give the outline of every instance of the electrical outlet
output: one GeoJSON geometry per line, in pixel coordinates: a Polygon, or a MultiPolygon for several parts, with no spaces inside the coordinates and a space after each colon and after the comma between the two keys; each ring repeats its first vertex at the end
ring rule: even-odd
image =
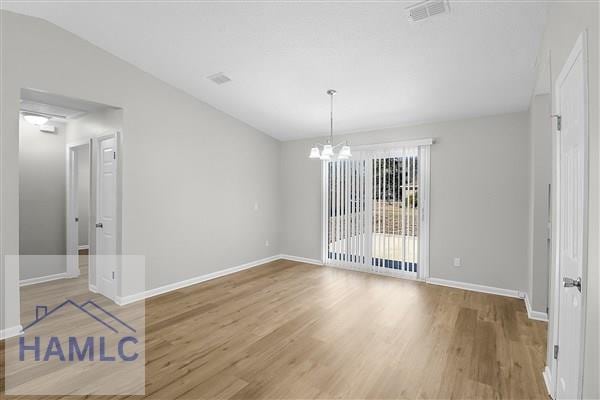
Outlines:
{"type": "Polygon", "coordinates": [[[266,240],[265,242],[265,246],[268,247],[270,246],[270,244],[269,240],[266,240]]]}
{"type": "Polygon", "coordinates": [[[460,257],[455,257],[453,261],[453,266],[456,267],[461,267],[462,265],[462,261],[460,257]]]}
{"type": "Polygon", "coordinates": [[[259,210],[259,206],[258,202],[255,202],[254,205],[254,211],[258,211],[259,210]]]}

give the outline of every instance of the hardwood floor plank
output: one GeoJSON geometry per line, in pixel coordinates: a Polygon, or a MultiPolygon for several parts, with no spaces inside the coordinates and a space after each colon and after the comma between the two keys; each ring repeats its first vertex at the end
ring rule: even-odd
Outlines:
{"type": "MultiPolygon", "coordinates": [[[[146,397],[156,399],[531,399],[547,399],[541,374],[545,360],[546,324],[528,319],[522,300],[409,281],[281,260],[235,274],[185,288],[146,300],[146,397]]],[[[83,300],[91,297],[104,304],[106,300],[87,291],[86,268],[83,264],[81,278],[57,281],[22,288],[22,319],[32,320],[34,305],[41,299],[67,297],[83,300]]],[[[2,373],[0,385],[4,399],[4,377],[2,373]]],[[[0,355],[4,356],[4,343],[0,341],[0,355]]],[[[21,396],[7,396],[12,400],[29,398],[21,396]]],[[[101,399],[127,397],[108,396],[101,399]]]]}

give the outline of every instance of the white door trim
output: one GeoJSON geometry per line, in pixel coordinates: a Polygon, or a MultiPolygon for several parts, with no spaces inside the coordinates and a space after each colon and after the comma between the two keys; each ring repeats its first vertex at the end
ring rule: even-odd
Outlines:
{"type": "Polygon", "coordinates": [[[77,150],[82,147],[89,145],[91,150],[91,144],[89,140],[81,140],[66,144],[66,231],[66,248],[67,260],[66,277],[76,277],[80,275],[77,255],[79,250],[78,235],[78,224],[75,219],[78,217],[78,178],[79,174],[78,165],[78,155],[77,150]]]}
{"type": "Polygon", "coordinates": [[[420,267],[418,273],[418,279],[425,280],[430,277],[429,268],[429,254],[430,210],[430,152],[431,146],[419,146],[419,167],[420,171],[419,194],[420,197],[419,202],[420,215],[419,230],[419,259],[420,267]]]}
{"type": "MultiPolygon", "coordinates": [[[[583,371],[584,351],[584,339],[586,307],[587,262],[588,240],[588,200],[589,194],[588,190],[589,160],[588,156],[589,148],[588,137],[589,133],[588,74],[587,32],[583,31],[579,36],[569,56],[565,62],[559,75],[554,84],[555,92],[555,113],[559,115],[561,111],[560,98],[560,88],[561,84],[567,76],[578,56],[582,55],[584,74],[584,149],[585,161],[583,186],[584,185],[583,235],[582,302],[582,324],[579,356],[580,371],[583,371]]],[[[560,133],[556,128],[554,132],[556,147],[553,153],[554,173],[554,198],[553,219],[554,223],[553,230],[553,258],[551,275],[553,279],[553,293],[549,316],[549,328],[552,332],[553,343],[548,343],[549,347],[558,345],[560,332],[559,327],[559,312],[561,283],[560,258],[560,179],[560,133]]],[[[558,361],[554,359],[548,369],[544,371],[544,378],[549,381],[550,395],[556,399],[558,379],[558,361]]],[[[578,382],[578,399],[582,396],[582,373],[578,382]]]]}
{"type": "MultiPolygon", "coordinates": [[[[425,140],[386,143],[361,147],[361,149],[386,149],[398,146],[418,145],[418,167],[420,172],[419,181],[419,194],[420,198],[419,203],[420,224],[419,235],[419,268],[417,274],[400,271],[380,272],[368,271],[358,268],[362,271],[414,280],[421,280],[426,281],[429,277],[429,242],[430,220],[430,149],[434,139],[423,139],[425,140]]],[[[340,268],[356,270],[357,266],[344,262],[328,263],[328,218],[329,174],[328,161],[321,161],[321,168],[321,261],[323,266],[332,266],[340,268]]],[[[366,183],[367,197],[373,196],[369,191],[372,187],[372,173],[366,172],[366,183]]],[[[371,245],[371,240],[366,240],[367,254],[372,254],[371,245]]],[[[367,223],[367,237],[371,237],[371,225],[367,223]]],[[[371,164],[367,162],[367,171],[371,164]]]]}
{"type": "Polygon", "coordinates": [[[424,139],[420,139],[401,141],[391,142],[387,142],[375,144],[356,145],[351,148],[354,150],[358,150],[362,151],[371,150],[377,150],[396,149],[406,147],[412,147],[429,146],[435,143],[435,138],[426,138],[424,139]]]}

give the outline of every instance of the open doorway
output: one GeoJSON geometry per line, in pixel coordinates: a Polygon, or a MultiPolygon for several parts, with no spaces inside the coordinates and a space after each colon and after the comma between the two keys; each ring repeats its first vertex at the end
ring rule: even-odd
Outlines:
{"type": "MultiPolygon", "coordinates": [[[[75,148],[77,160],[77,194],[78,198],[77,205],[77,217],[76,221],[78,225],[78,248],[80,257],[89,255],[89,223],[90,183],[91,178],[90,171],[90,143],[75,148]]],[[[87,261],[84,259],[82,264],[87,265],[87,261]]]]}
{"type": "Polygon", "coordinates": [[[76,255],[76,257],[70,257],[67,270],[73,271],[72,275],[80,275],[89,282],[89,247],[90,211],[91,195],[90,191],[91,183],[91,146],[89,142],[83,140],[81,144],[67,144],[67,166],[66,170],[67,194],[66,214],[67,234],[67,254],[76,255]]]}
{"type": "Polygon", "coordinates": [[[122,110],[115,107],[24,88],[21,92],[21,106],[19,119],[20,231],[20,275],[22,319],[28,320],[27,312],[31,312],[37,303],[51,301],[51,292],[63,297],[88,299],[92,295],[100,297],[99,301],[113,303],[117,301],[119,278],[117,261],[120,248],[120,200],[118,156],[118,143],[122,126],[122,110]],[[106,143],[110,143],[110,158],[102,152],[107,150],[106,143]],[[44,300],[38,297],[44,293],[44,300]]]}

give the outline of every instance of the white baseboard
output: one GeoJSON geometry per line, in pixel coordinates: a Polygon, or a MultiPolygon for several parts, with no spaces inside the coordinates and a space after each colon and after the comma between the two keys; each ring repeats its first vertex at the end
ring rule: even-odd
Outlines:
{"type": "Polygon", "coordinates": [[[65,273],[54,274],[52,275],[40,277],[21,280],[19,284],[21,286],[27,286],[35,284],[43,283],[61,279],[71,278],[77,276],[74,276],[65,272],[65,273]]]}
{"type": "Polygon", "coordinates": [[[280,255],[273,256],[251,262],[219,271],[199,276],[182,281],[166,285],[139,293],[122,297],[117,295],[115,302],[119,305],[125,305],[156,296],[193,285],[228,275],[248,269],[256,267],[269,262],[275,261],[282,258],[280,255]]]}
{"type": "Polygon", "coordinates": [[[304,263],[316,265],[323,266],[323,262],[320,260],[308,258],[289,255],[282,254],[278,256],[281,259],[287,260],[304,263]]]}
{"type": "Polygon", "coordinates": [[[87,250],[89,249],[89,245],[79,245],[78,248],[78,250],[87,250]]]}
{"type": "Polygon", "coordinates": [[[554,396],[552,388],[552,375],[550,370],[548,366],[545,366],[545,368],[543,372],[543,377],[547,391],[550,397],[554,399],[554,396]]]}
{"type": "Polygon", "coordinates": [[[517,298],[523,298],[519,291],[515,290],[494,287],[482,285],[463,282],[446,280],[437,278],[427,278],[426,282],[431,284],[444,286],[467,290],[510,297],[517,298]]]}
{"type": "Polygon", "coordinates": [[[548,322],[548,317],[547,313],[532,310],[529,298],[527,294],[525,294],[524,299],[527,312],[529,319],[537,320],[541,321],[548,322]]]}
{"type": "MultiPolygon", "coordinates": [[[[163,294],[197,284],[214,279],[252,268],[274,261],[281,259],[322,266],[324,265],[321,260],[314,259],[284,254],[280,254],[222,270],[166,285],[135,294],[126,296],[117,296],[115,302],[119,305],[125,305],[163,294]]],[[[505,289],[469,283],[447,280],[436,278],[429,278],[425,281],[430,284],[438,285],[479,292],[517,298],[524,298],[523,294],[516,290],[505,289]]],[[[525,294],[526,306],[528,310],[528,314],[531,319],[539,319],[543,321],[541,313],[535,312],[530,312],[529,302],[525,294]]],[[[97,292],[96,288],[90,285],[90,291],[97,292]]]]}
{"type": "Polygon", "coordinates": [[[90,284],[88,287],[91,292],[94,293],[98,293],[98,290],[96,286],[90,284]]]}
{"type": "MultiPolygon", "coordinates": [[[[431,284],[457,288],[467,290],[491,294],[506,296],[516,298],[523,298],[523,294],[516,290],[506,289],[469,283],[447,280],[436,278],[429,278],[424,281],[431,284]]],[[[300,262],[318,265],[324,265],[322,261],[314,259],[282,254],[279,258],[300,262]]],[[[353,269],[346,267],[346,268],[342,265],[336,265],[332,264],[331,266],[346,269],[353,269]]],[[[410,279],[416,279],[413,277],[407,277],[410,279]]],[[[389,274],[380,274],[383,275],[389,276],[389,274]]],[[[402,278],[406,277],[398,276],[402,278]]]]}
{"type": "Polygon", "coordinates": [[[13,337],[21,335],[23,329],[21,325],[19,325],[14,327],[3,329],[5,330],[0,330],[0,340],[4,340],[13,337]]]}
{"type": "Polygon", "coordinates": [[[487,286],[469,283],[455,281],[451,281],[437,278],[428,278],[425,282],[432,284],[456,288],[473,291],[510,297],[523,299],[525,303],[526,308],[529,319],[543,321],[548,321],[548,317],[546,313],[536,311],[532,311],[529,299],[527,294],[519,291],[501,288],[487,286]]]}

